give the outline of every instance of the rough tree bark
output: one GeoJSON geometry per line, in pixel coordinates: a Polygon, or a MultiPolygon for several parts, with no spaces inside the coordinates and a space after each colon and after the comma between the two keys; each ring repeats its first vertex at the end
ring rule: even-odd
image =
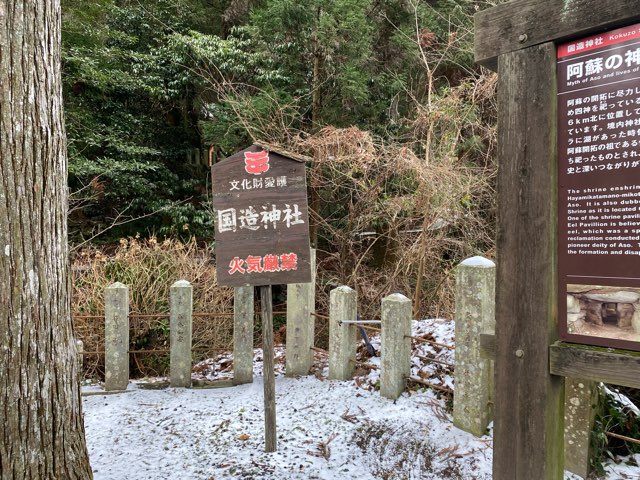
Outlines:
{"type": "Polygon", "coordinates": [[[60,0],[2,0],[0,5],[0,479],[92,479],[86,447],[77,372],[76,351],[70,315],[70,290],[67,243],[67,174],[60,71],[60,0]]]}

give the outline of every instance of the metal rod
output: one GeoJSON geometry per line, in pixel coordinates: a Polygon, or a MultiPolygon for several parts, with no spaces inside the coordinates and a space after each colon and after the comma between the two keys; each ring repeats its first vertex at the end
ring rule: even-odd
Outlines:
{"type": "MultiPolygon", "coordinates": [[[[453,350],[455,350],[455,347],[437,342],[425,339],[420,337],[410,336],[405,336],[405,338],[409,338],[422,343],[427,343],[439,346],[445,348],[453,350]]],[[[362,327],[368,330],[377,332],[381,332],[381,329],[369,326],[362,327]]]]}

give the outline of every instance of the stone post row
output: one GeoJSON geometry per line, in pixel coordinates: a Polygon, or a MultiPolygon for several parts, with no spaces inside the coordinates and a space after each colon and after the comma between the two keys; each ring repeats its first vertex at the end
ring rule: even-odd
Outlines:
{"type": "Polygon", "coordinates": [[[329,379],[340,380],[346,380],[351,378],[354,370],[357,344],[356,336],[357,330],[355,324],[339,323],[344,320],[357,320],[357,296],[355,291],[347,286],[341,286],[330,291],[329,349],[329,379]]]}
{"type": "Polygon", "coordinates": [[[380,394],[389,399],[397,399],[405,389],[407,377],[411,374],[411,340],[412,304],[411,300],[402,294],[397,293],[387,296],[382,300],[381,313],[381,361],[380,394]]]}
{"type": "Polygon", "coordinates": [[[311,249],[310,261],[312,278],[310,283],[292,284],[287,285],[286,338],[286,376],[307,375],[313,362],[313,352],[310,348],[314,346],[315,326],[315,319],[312,315],[315,310],[315,283],[316,261],[316,249],[311,249]]]}
{"type": "Polygon", "coordinates": [[[193,300],[193,287],[187,280],[178,280],[170,288],[170,385],[173,387],[191,387],[192,356],[192,322],[193,300]]]}
{"type": "MultiPolygon", "coordinates": [[[[462,262],[457,268],[455,331],[456,344],[454,414],[454,425],[477,436],[483,435],[493,416],[494,378],[493,360],[482,357],[480,353],[480,334],[495,335],[495,263],[481,257],[473,257],[462,262]]],[[[589,475],[590,438],[595,416],[595,410],[598,403],[598,391],[594,382],[580,379],[565,378],[564,435],[565,469],[584,478],[589,475]]],[[[580,314],[580,308],[573,296],[567,296],[568,316],[580,314]]]]}
{"type": "MultiPolygon", "coordinates": [[[[405,389],[407,378],[410,374],[411,360],[411,325],[412,319],[411,300],[400,294],[392,294],[382,300],[381,315],[381,363],[380,392],[383,397],[397,399],[405,389]]],[[[354,290],[346,286],[341,286],[330,292],[329,346],[329,380],[346,380],[351,378],[354,372],[357,346],[357,324],[340,322],[347,321],[354,322],[357,318],[357,296],[354,290]]]]}
{"type": "Polygon", "coordinates": [[[129,292],[128,287],[120,282],[116,282],[106,288],[105,293],[105,379],[104,388],[108,391],[126,389],[129,381],[129,292]]]}
{"type": "Polygon", "coordinates": [[[455,305],[455,338],[456,342],[455,359],[455,389],[453,415],[454,425],[477,436],[482,436],[493,418],[494,378],[494,361],[481,357],[480,346],[480,334],[493,334],[495,330],[495,282],[496,270],[494,262],[482,257],[474,257],[465,260],[457,267],[455,305]]]}
{"type": "MultiPolygon", "coordinates": [[[[104,387],[106,391],[126,390],[129,380],[129,290],[126,285],[116,282],[105,289],[105,380],[104,387]]],[[[192,331],[193,289],[190,283],[184,280],[178,280],[170,287],[170,384],[174,387],[191,387],[191,380],[192,356],[191,358],[192,331]]]]}
{"type": "Polygon", "coordinates": [[[253,379],[254,317],[254,286],[234,287],[234,320],[233,339],[234,343],[233,382],[236,385],[248,383],[252,383],[253,379]]]}

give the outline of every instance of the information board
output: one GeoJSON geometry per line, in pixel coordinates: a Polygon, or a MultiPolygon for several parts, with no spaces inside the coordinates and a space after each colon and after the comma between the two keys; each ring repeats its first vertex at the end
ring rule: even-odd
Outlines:
{"type": "Polygon", "coordinates": [[[558,165],[558,253],[560,337],[566,340],[579,343],[640,350],[640,24],[638,24],[562,44],[557,47],[558,165]]]}
{"type": "Polygon", "coordinates": [[[217,279],[219,284],[229,286],[305,283],[311,281],[308,209],[304,163],[254,145],[212,166],[212,183],[215,231],[215,248],[217,279]]]}

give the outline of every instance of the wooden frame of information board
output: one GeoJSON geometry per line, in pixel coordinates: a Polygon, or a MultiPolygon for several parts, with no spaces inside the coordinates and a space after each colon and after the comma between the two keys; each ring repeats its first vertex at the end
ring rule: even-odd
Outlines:
{"type": "Polygon", "coordinates": [[[558,164],[558,128],[563,120],[558,118],[557,46],[639,22],[640,14],[635,0],[614,0],[604,3],[597,0],[515,0],[477,13],[475,17],[475,56],[477,62],[498,72],[498,213],[496,311],[496,336],[491,342],[495,356],[495,401],[493,478],[497,480],[536,479],[562,479],[563,475],[564,376],[604,381],[640,387],[640,356],[635,352],[600,348],[559,342],[561,309],[567,310],[567,300],[560,298],[558,262],[559,235],[558,216],[563,213],[559,208],[559,169],[567,166],[558,164]]]}
{"type": "Polygon", "coordinates": [[[304,160],[276,152],[258,145],[254,145],[212,165],[212,203],[214,208],[216,272],[218,284],[232,287],[252,285],[260,287],[263,340],[263,368],[265,424],[265,451],[274,452],[277,448],[272,304],[272,284],[307,283],[311,281],[309,226],[304,160]]]}

